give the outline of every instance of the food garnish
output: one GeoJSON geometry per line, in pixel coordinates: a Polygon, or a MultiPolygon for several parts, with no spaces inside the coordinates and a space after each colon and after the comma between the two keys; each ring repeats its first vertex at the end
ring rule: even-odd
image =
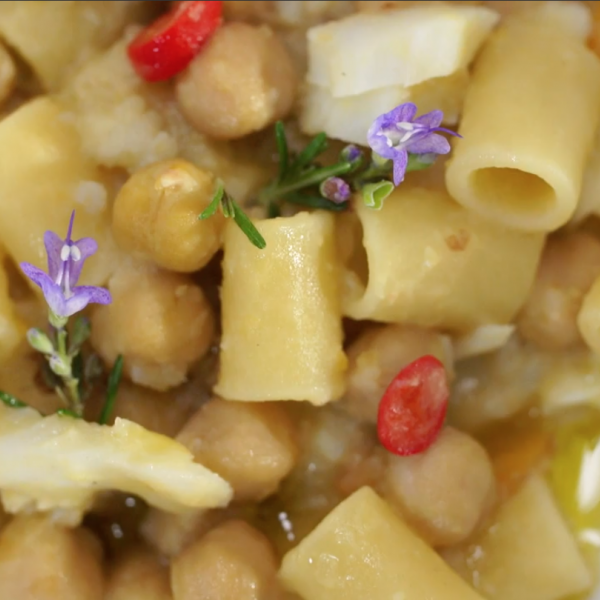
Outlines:
{"type": "Polygon", "coordinates": [[[443,425],[447,410],[449,395],[448,382],[444,365],[435,357],[427,355],[414,361],[400,371],[391,383],[384,394],[379,405],[377,424],[378,439],[388,451],[401,456],[407,456],[423,452],[434,442],[443,425]]]}
{"type": "Polygon", "coordinates": [[[222,23],[222,0],[211,0],[209,1],[185,1],[176,3],[175,7],[141,32],[131,43],[128,48],[128,54],[134,68],[140,77],[149,82],[163,81],[171,78],[185,69],[222,23]]]}
{"type": "MultiPolygon", "coordinates": [[[[112,300],[109,291],[98,286],[77,286],[85,261],[99,249],[93,238],[83,238],[73,242],[72,235],[75,211],[72,211],[67,233],[64,240],[52,231],[45,231],[44,240],[48,263],[48,273],[27,262],[20,263],[21,268],[27,277],[42,290],[48,308],[49,334],[38,328],[31,328],[27,333],[27,339],[31,347],[41,353],[46,359],[48,370],[44,374],[47,381],[64,402],[65,408],[58,410],[59,414],[81,418],[83,413],[84,401],[98,372],[98,358],[92,354],[85,362],[80,350],[91,334],[89,319],[79,316],[68,331],[69,318],[82,310],[89,304],[110,304],[112,300]]],[[[107,401],[102,413],[105,423],[111,410],[121,377],[122,361],[121,356],[115,363],[109,379],[107,401]]],[[[15,408],[26,406],[21,401],[1,391],[0,398],[4,404],[15,408]]]]}
{"type": "Polygon", "coordinates": [[[440,127],[443,117],[442,111],[435,110],[416,118],[417,106],[412,103],[405,103],[380,116],[374,121],[367,134],[368,144],[378,156],[384,159],[393,160],[393,182],[396,187],[404,180],[405,173],[409,170],[409,154],[417,157],[425,155],[425,167],[429,161],[429,155],[433,155],[429,164],[433,163],[436,155],[446,154],[450,152],[451,148],[447,139],[436,132],[442,132],[459,137],[460,135],[448,129],[440,127]]]}
{"type": "MultiPolygon", "coordinates": [[[[279,216],[281,205],[286,202],[308,208],[335,211],[345,211],[349,206],[353,191],[359,193],[365,205],[376,210],[381,209],[384,201],[403,180],[406,173],[428,168],[434,163],[438,155],[450,153],[450,142],[436,132],[441,132],[460,137],[456,132],[440,127],[443,117],[443,111],[435,110],[416,118],[417,108],[415,104],[405,103],[378,117],[367,133],[367,141],[373,151],[370,164],[365,162],[363,151],[355,145],[348,145],[341,151],[336,164],[322,167],[317,160],[327,148],[326,133],[321,133],[315,136],[297,156],[291,156],[283,123],[279,121],[275,125],[275,136],[277,145],[279,168],[278,176],[258,194],[255,203],[266,207],[270,218],[279,216]]],[[[219,182],[211,204],[198,218],[204,219],[213,215],[220,205],[225,217],[232,217],[253,244],[260,249],[266,248],[266,242],[242,210],[224,190],[222,182],[219,182]]]]}

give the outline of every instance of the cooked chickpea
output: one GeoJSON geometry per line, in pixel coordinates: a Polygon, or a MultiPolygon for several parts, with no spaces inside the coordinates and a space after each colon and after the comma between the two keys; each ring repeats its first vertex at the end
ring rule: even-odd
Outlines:
{"type": "Polygon", "coordinates": [[[81,529],[69,529],[52,523],[50,519],[42,516],[16,516],[0,533],[0,599],[37,600],[103,600],[103,578],[100,552],[97,540],[86,531],[81,529]]]}
{"type": "MultiPolygon", "coordinates": [[[[138,423],[147,429],[173,438],[184,424],[191,412],[187,402],[181,401],[178,395],[179,390],[159,392],[136,385],[124,380],[120,385],[109,423],[113,424],[115,418],[119,417],[138,423]]],[[[91,398],[86,403],[86,416],[95,421],[104,402],[104,397],[101,393],[97,398],[91,398]]]]}
{"type": "Polygon", "coordinates": [[[236,139],[262,129],[287,115],[293,106],[297,84],[297,78],[292,61],[285,46],[268,26],[254,26],[239,22],[227,23],[218,30],[204,49],[193,61],[176,83],[176,93],[182,112],[198,131],[218,139],[236,139]]]}
{"type": "Polygon", "coordinates": [[[407,457],[389,455],[383,486],[387,499],[400,510],[406,520],[433,546],[446,546],[458,543],[468,538],[482,521],[493,502],[495,494],[495,482],[492,464],[484,448],[470,436],[450,427],[445,427],[431,447],[421,454],[407,457]]]}
{"type": "Polygon", "coordinates": [[[230,521],[211,531],[173,560],[171,568],[171,583],[174,600],[271,600],[277,592],[277,561],[273,550],[267,538],[249,525],[241,521],[230,521]]]}
{"type": "Polygon", "coordinates": [[[108,580],[104,600],[172,600],[168,568],[158,560],[158,558],[149,551],[137,547],[118,559],[111,570],[108,580]]]}
{"type": "Polygon", "coordinates": [[[195,512],[180,514],[169,513],[157,508],[150,508],[141,524],[140,531],[142,536],[149,545],[162,555],[170,557],[177,556],[187,547],[225,519],[226,511],[217,509],[213,510],[202,510],[195,512]]]}
{"type": "Polygon", "coordinates": [[[135,383],[161,391],[174,387],[184,382],[191,366],[205,354],[209,347],[215,329],[213,313],[201,289],[185,276],[134,265],[123,265],[110,280],[109,286],[113,299],[112,305],[99,307],[92,316],[92,344],[106,363],[112,364],[120,353],[124,358],[124,372],[135,383]]]}
{"type": "Polygon", "coordinates": [[[132,175],[121,189],[114,202],[112,227],[117,242],[125,250],[139,258],[151,261],[165,269],[181,272],[191,272],[202,269],[220,248],[224,219],[219,212],[209,219],[200,220],[198,216],[209,205],[215,190],[215,179],[211,173],[181,159],[172,159],[145,167],[132,175]]]}
{"type": "Polygon", "coordinates": [[[522,336],[544,349],[553,350],[566,349],[581,343],[581,337],[577,324],[577,317],[585,295],[600,274],[600,241],[586,232],[577,232],[564,236],[550,239],[544,250],[534,287],[519,317],[518,327],[522,336]]]}
{"type": "Polygon", "coordinates": [[[187,424],[177,437],[194,455],[197,461],[220,475],[232,485],[237,500],[261,500],[275,492],[283,478],[288,475],[296,462],[297,450],[293,426],[283,406],[272,403],[245,403],[215,399],[203,406],[187,424]]]}
{"type": "Polygon", "coordinates": [[[390,325],[369,330],[360,336],[350,347],[348,351],[349,366],[347,391],[342,401],[344,406],[351,414],[359,419],[375,423],[377,419],[377,412],[380,399],[391,381],[403,367],[423,355],[430,354],[440,359],[446,366],[449,372],[453,371],[450,353],[450,347],[445,338],[439,333],[418,328],[395,325],[390,325]]]}
{"type": "Polygon", "coordinates": [[[0,103],[9,97],[15,86],[16,78],[16,68],[13,60],[9,53],[4,46],[0,43],[0,103]]]}

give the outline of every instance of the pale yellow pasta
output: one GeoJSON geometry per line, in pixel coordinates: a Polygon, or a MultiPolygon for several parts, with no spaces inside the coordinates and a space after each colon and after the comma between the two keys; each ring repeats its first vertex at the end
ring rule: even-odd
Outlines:
{"type": "MultiPolygon", "coordinates": [[[[580,28],[567,19],[567,24],[560,28],[557,9],[515,14],[491,38],[477,62],[471,85],[468,90],[459,131],[464,138],[456,142],[446,177],[449,192],[459,202],[485,216],[514,228],[530,231],[552,231],[566,223],[575,211],[581,190],[583,175],[600,115],[600,63],[595,55],[585,47],[580,28]]],[[[570,17],[570,9],[566,8],[565,16],[570,17]]]]}
{"type": "Polygon", "coordinates": [[[106,46],[116,39],[127,22],[143,9],[141,2],[80,1],[76,2],[33,2],[7,1],[0,4],[0,35],[23,56],[47,89],[55,90],[73,69],[96,51],[106,46]]]}
{"type": "Polygon", "coordinates": [[[267,247],[262,251],[250,246],[247,239],[233,223],[228,225],[225,236],[225,257],[223,262],[222,317],[221,367],[216,393],[229,400],[252,401],[275,400],[306,400],[319,406],[340,397],[343,391],[343,377],[347,361],[342,350],[341,312],[337,278],[339,273],[334,236],[334,217],[329,213],[320,212],[310,213],[303,212],[289,218],[280,218],[259,222],[257,226],[267,242],[267,247]]]}
{"type": "Polygon", "coordinates": [[[16,68],[13,60],[11,56],[4,46],[0,42],[0,104],[9,97],[15,85],[16,75],[16,68]]]}
{"type": "Polygon", "coordinates": [[[588,346],[597,353],[600,354],[600,277],[598,277],[585,297],[577,318],[577,324],[582,337],[588,346]]]}
{"type": "Polygon", "coordinates": [[[366,319],[448,329],[465,332],[484,324],[508,324],[524,302],[533,282],[544,239],[543,235],[517,232],[483,219],[452,201],[445,193],[417,188],[404,184],[389,197],[380,211],[374,211],[357,201],[356,210],[363,232],[361,241],[359,226],[353,232],[349,227],[350,220],[341,221],[339,234],[346,238],[354,234],[354,255],[348,259],[344,280],[344,310],[346,315],[358,320],[366,319]]]}
{"type": "Polygon", "coordinates": [[[573,217],[573,222],[578,223],[582,221],[591,214],[600,214],[600,130],[596,136],[595,144],[587,164],[584,174],[581,193],[577,209],[573,217]]]}
{"type": "Polygon", "coordinates": [[[80,283],[103,284],[115,266],[117,253],[110,231],[109,193],[108,184],[94,163],[82,156],[79,137],[57,103],[48,97],[42,97],[25,105],[0,122],[0,239],[6,251],[16,262],[27,261],[41,268],[46,267],[43,237],[45,231],[50,230],[65,236],[71,211],[77,211],[73,233],[74,240],[91,235],[98,243],[99,250],[86,264],[80,283]]]}
{"type": "Polygon", "coordinates": [[[408,527],[371,488],[364,487],[337,506],[301,543],[285,555],[279,576],[286,586],[308,600],[363,600],[367,598],[384,600],[483,600],[480,596],[447,567],[436,553],[408,527]]]}

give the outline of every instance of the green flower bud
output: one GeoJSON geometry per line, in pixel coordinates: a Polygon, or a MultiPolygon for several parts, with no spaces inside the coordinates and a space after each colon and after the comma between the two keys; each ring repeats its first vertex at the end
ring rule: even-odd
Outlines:
{"type": "Polygon", "coordinates": [[[32,348],[44,354],[51,354],[55,351],[52,343],[48,337],[41,329],[37,328],[33,328],[28,330],[26,335],[28,342],[32,348]]]}

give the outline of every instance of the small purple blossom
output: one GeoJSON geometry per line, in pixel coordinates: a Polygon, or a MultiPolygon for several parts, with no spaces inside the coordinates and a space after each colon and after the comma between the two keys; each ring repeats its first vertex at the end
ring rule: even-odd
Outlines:
{"type": "Polygon", "coordinates": [[[322,196],[337,204],[341,204],[349,200],[352,192],[349,183],[338,177],[330,177],[323,181],[320,186],[320,192],[322,196]]]}
{"type": "Polygon", "coordinates": [[[48,262],[48,273],[26,262],[21,263],[21,269],[30,280],[41,288],[51,313],[64,320],[85,308],[89,303],[108,304],[113,300],[107,289],[93,286],[76,286],[86,259],[93,255],[97,250],[97,243],[91,238],[83,238],[74,242],[71,238],[75,211],[72,212],[66,239],[62,240],[58,235],[51,231],[45,231],[44,240],[48,262]]]}
{"type": "Polygon", "coordinates": [[[341,160],[343,160],[351,163],[355,163],[363,159],[363,151],[357,146],[352,144],[343,148],[341,152],[341,160]]]}
{"type": "Polygon", "coordinates": [[[367,134],[368,143],[372,150],[380,156],[393,161],[393,182],[397,186],[403,181],[408,161],[408,153],[415,154],[433,154],[437,155],[449,153],[451,148],[447,139],[436,133],[441,132],[460,137],[456,132],[440,127],[443,117],[443,111],[435,110],[416,118],[417,106],[412,103],[405,103],[378,117],[371,126],[367,134]]]}

